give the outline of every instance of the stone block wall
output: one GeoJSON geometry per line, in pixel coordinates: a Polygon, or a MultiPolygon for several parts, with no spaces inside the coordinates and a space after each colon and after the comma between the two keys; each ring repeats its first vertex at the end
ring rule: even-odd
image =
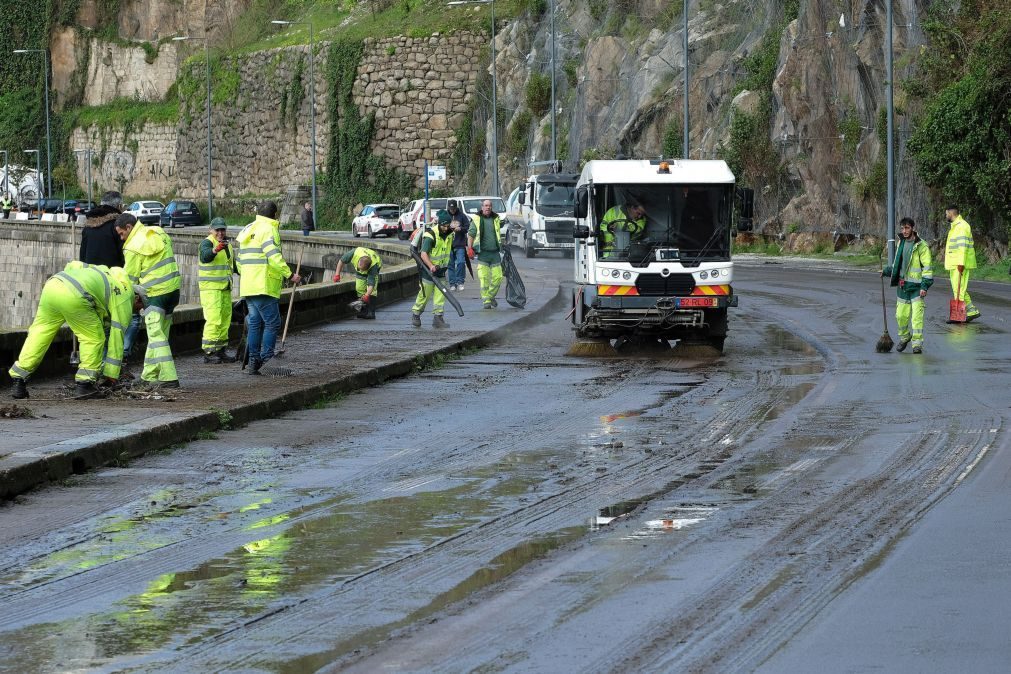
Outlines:
{"type": "MultiPolygon", "coordinates": [[[[97,193],[109,189],[117,189],[129,198],[142,196],[163,201],[178,189],[177,160],[178,133],[175,126],[148,124],[143,127],[126,131],[122,129],[91,127],[74,129],[70,145],[76,149],[92,148],[95,152],[92,168],[92,180],[97,187],[97,193]]],[[[83,154],[78,154],[78,180],[81,185],[87,185],[87,168],[83,154]]],[[[195,179],[206,180],[206,164],[194,167],[195,179]]],[[[207,147],[205,141],[201,148],[207,147]]]]}

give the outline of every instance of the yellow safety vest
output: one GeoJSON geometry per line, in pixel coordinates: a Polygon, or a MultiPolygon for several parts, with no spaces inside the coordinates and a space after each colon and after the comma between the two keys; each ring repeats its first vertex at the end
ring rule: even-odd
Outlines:
{"type": "Polygon", "coordinates": [[[445,237],[440,237],[436,228],[430,228],[424,231],[423,239],[428,238],[434,241],[433,249],[428,254],[431,263],[437,267],[448,267],[455,234],[451,229],[445,237]]]}
{"type": "MultiPolygon", "coordinates": [[[[474,239],[472,247],[475,252],[480,252],[481,228],[483,224],[482,217],[480,213],[474,216],[474,227],[472,231],[474,232],[474,239]]],[[[499,216],[496,215],[493,222],[495,238],[498,244],[499,250],[501,250],[501,222],[499,216]]]]}
{"type": "Polygon", "coordinates": [[[970,225],[959,215],[952,223],[946,240],[945,261],[945,270],[956,269],[960,264],[967,269],[976,269],[976,259],[974,249],[974,243],[970,225]]]}
{"type": "Polygon", "coordinates": [[[125,269],[132,283],[140,285],[146,289],[149,297],[158,297],[180,289],[181,279],[169,236],[159,226],[146,226],[139,222],[134,225],[124,245],[125,269]]]}
{"type": "Polygon", "coordinates": [[[92,265],[78,261],[72,261],[66,265],[65,270],[54,275],[86,298],[92,305],[103,322],[108,328],[108,335],[106,353],[104,357],[104,374],[113,378],[118,378],[122,364],[124,337],[133,313],[134,292],[132,283],[124,269],[117,267],[109,268],[102,265],[92,265]]]}
{"type": "MultiPolygon", "coordinates": [[[[231,288],[232,272],[233,267],[232,260],[233,251],[230,244],[226,243],[224,248],[216,254],[214,259],[209,263],[200,262],[198,266],[198,286],[200,290],[227,290],[231,288]]],[[[219,242],[214,235],[210,235],[206,238],[216,247],[219,242]]]]}
{"type": "Polygon", "coordinates": [[[354,270],[357,277],[366,281],[373,267],[380,269],[382,265],[382,261],[378,254],[370,249],[359,247],[354,250],[351,260],[351,266],[354,270]],[[358,269],[358,262],[364,257],[368,257],[371,262],[370,267],[363,272],[358,269]]]}
{"type": "Polygon", "coordinates": [[[282,255],[278,221],[258,215],[255,220],[244,228],[236,239],[238,246],[238,256],[236,260],[240,275],[240,291],[242,297],[265,295],[279,299],[284,279],[288,278],[293,274],[282,255]]]}

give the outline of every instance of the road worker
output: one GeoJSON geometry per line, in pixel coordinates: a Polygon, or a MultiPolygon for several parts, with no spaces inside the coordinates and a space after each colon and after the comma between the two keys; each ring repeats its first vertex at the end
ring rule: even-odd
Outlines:
{"type": "Polygon", "coordinates": [[[247,373],[259,376],[262,365],[274,356],[274,349],[281,326],[279,300],[284,279],[290,279],[295,286],[301,281],[300,275],[292,272],[283,256],[277,216],[278,207],[274,201],[264,201],[258,205],[256,219],[242,230],[237,237],[238,248],[237,265],[240,276],[240,291],[247,305],[247,347],[250,367],[247,373]]]}
{"type": "Polygon", "coordinates": [[[131,213],[124,213],[115,220],[115,228],[124,244],[125,269],[132,282],[144,288],[147,294],[147,305],[142,314],[148,341],[141,376],[142,382],[138,389],[179,388],[178,377],[169,341],[172,321],[172,314],[180,299],[181,276],[174,256],[171,240],[161,227],[141,224],[131,213]]]}
{"type": "Polygon", "coordinates": [[[38,367],[61,326],[67,323],[79,341],[80,364],[75,377],[77,398],[93,397],[97,392],[96,383],[100,376],[112,381],[119,379],[122,360],[124,334],[133,312],[143,307],[144,288],[133,285],[123,268],[111,268],[74,261],[46,282],[40,298],[38,310],[17,360],[8,372],[13,380],[12,395],[15,399],[29,398],[26,381],[38,367]]]}
{"type": "Polygon", "coordinates": [[[645,209],[637,200],[629,198],[623,206],[614,206],[605,213],[600,223],[600,234],[601,250],[603,255],[613,255],[618,232],[627,232],[630,242],[642,237],[646,228],[645,209]]]}
{"type": "Polygon", "coordinates": [[[976,261],[973,238],[970,225],[960,214],[958,206],[949,205],[944,213],[950,225],[945,248],[945,269],[949,271],[952,290],[954,299],[964,301],[966,306],[966,323],[970,322],[980,317],[980,312],[974,305],[967,290],[970,277],[971,270],[976,268],[976,261]]]}
{"type": "MultiPolygon", "coordinates": [[[[439,210],[436,215],[436,226],[424,229],[418,249],[422,262],[433,276],[440,279],[445,279],[449,263],[454,236],[451,227],[451,217],[446,210],[439,210]]],[[[430,301],[433,305],[433,318],[432,327],[441,329],[450,327],[443,317],[445,300],[445,296],[435,283],[421,279],[421,287],[412,310],[412,327],[421,328],[421,316],[430,301]]]]}
{"type": "Polygon", "coordinates": [[[333,278],[334,282],[339,282],[345,264],[349,265],[355,270],[356,286],[356,292],[362,305],[357,314],[357,318],[368,319],[375,319],[375,299],[379,274],[382,267],[382,260],[376,251],[362,247],[358,247],[342,256],[337,264],[333,278]]]}
{"type": "Polygon", "coordinates": [[[477,257],[477,274],[480,286],[483,309],[494,309],[497,305],[497,296],[503,280],[501,247],[501,222],[499,216],[493,212],[491,200],[484,200],[479,213],[474,217],[474,225],[468,233],[468,246],[467,255],[471,258],[477,257]]]}
{"type": "Polygon", "coordinates": [[[933,274],[931,257],[928,245],[919,238],[915,230],[915,223],[911,218],[905,217],[900,220],[900,241],[892,266],[885,268],[883,274],[891,278],[890,285],[897,288],[896,318],[898,326],[899,341],[896,348],[898,352],[904,351],[911,342],[913,354],[922,354],[924,319],[924,300],[933,282],[933,274]]]}
{"type": "Polygon", "coordinates": [[[3,218],[5,219],[9,218],[10,212],[13,207],[13,203],[9,194],[5,190],[3,195],[0,199],[0,208],[3,212],[3,218]]]}
{"type": "Polygon", "coordinates": [[[201,242],[199,249],[198,282],[201,305],[205,322],[202,337],[202,345],[205,363],[234,363],[236,358],[227,353],[228,336],[232,312],[232,276],[236,269],[234,252],[227,239],[227,226],[223,218],[217,217],[211,221],[209,236],[201,242]]]}

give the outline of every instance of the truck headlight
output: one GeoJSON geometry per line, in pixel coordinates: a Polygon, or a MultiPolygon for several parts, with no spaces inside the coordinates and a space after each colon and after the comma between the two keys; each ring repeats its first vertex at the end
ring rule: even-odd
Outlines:
{"type": "MultiPolygon", "coordinates": [[[[700,272],[699,276],[701,280],[706,280],[708,277],[708,273],[705,271],[701,271],[703,272],[700,272]]],[[[717,274],[719,273],[714,271],[714,275],[719,275],[717,274]]]]}
{"type": "Polygon", "coordinates": [[[537,243],[542,244],[547,244],[546,238],[546,234],[543,232],[534,232],[534,239],[537,243]]]}

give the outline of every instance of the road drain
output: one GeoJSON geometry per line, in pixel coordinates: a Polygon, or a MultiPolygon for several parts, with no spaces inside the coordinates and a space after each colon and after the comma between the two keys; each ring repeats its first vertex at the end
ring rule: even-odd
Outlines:
{"type": "Polygon", "coordinates": [[[294,376],[294,372],[290,368],[273,366],[269,366],[261,369],[260,371],[262,375],[276,378],[289,377],[294,376]]]}

